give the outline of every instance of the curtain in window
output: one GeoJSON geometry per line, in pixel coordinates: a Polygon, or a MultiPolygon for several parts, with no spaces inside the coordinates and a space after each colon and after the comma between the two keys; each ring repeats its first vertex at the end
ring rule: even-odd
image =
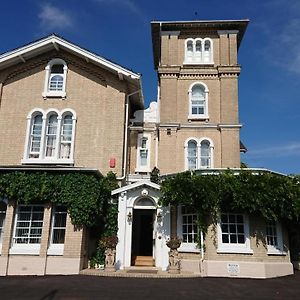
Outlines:
{"type": "Polygon", "coordinates": [[[71,152],[72,136],[73,124],[72,115],[67,115],[63,118],[62,122],[61,135],[60,155],[60,158],[64,158],[66,159],[70,158],[71,152]]]}
{"type": "Polygon", "coordinates": [[[37,114],[33,119],[31,130],[31,137],[30,150],[29,157],[32,158],[39,158],[40,149],[41,145],[42,127],[43,121],[42,116],[41,114],[37,114]]]}
{"type": "Polygon", "coordinates": [[[211,149],[209,141],[205,140],[203,141],[202,141],[200,146],[201,160],[201,167],[205,167],[209,168],[210,167],[211,155],[211,149]]]}
{"type": "Polygon", "coordinates": [[[57,125],[58,121],[57,119],[57,115],[51,115],[48,120],[46,132],[46,149],[45,156],[48,157],[54,157],[55,155],[56,146],[57,134],[57,125]]]}
{"type": "Polygon", "coordinates": [[[191,103],[192,107],[192,115],[201,115],[205,114],[205,109],[204,111],[205,103],[205,92],[204,88],[200,85],[195,85],[192,89],[191,103]]]}
{"type": "Polygon", "coordinates": [[[197,168],[197,143],[194,141],[189,141],[188,144],[187,152],[188,168],[189,170],[193,170],[197,168]]]}

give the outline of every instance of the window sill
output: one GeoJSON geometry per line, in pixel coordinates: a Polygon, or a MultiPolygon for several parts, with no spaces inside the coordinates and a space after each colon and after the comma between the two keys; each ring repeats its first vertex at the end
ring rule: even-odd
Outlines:
{"type": "Polygon", "coordinates": [[[200,249],[196,246],[198,245],[194,243],[182,243],[180,247],[178,249],[179,252],[185,252],[196,253],[200,253],[200,249]]]}
{"type": "Polygon", "coordinates": [[[225,247],[220,247],[217,249],[217,253],[220,254],[253,254],[253,250],[249,248],[245,248],[225,247]]]}
{"type": "Polygon", "coordinates": [[[207,121],[209,120],[209,116],[207,115],[188,115],[188,120],[192,121],[193,120],[203,120],[207,121]]]}
{"type": "Polygon", "coordinates": [[[37,246],[29,245],[27,247],[23,245],[21,246],[17,245],[13,245],[15,246],[12,246],[9,252],[9,254],[22,255],[39,255],[40,253],[40,245],[37,246]]]}
{"type": "Polygon", "coordinates": [[[268,249],[267,254],[267,255],[274,256],[286,256],[287,254],[288,253],[284,251],[279,249],[268,249]]]}
{"type": "Polygon", "coordinates": [[[47,253],[47,255],[60,256],[62,256],[64,252],[64,244],[56,244],[58,245],[53,245],[49,246],[47,253]]]}
{"type": "Polygon", "coordinates": [[[61,98],[65,99],[66,97],[66,92],[60,91],[46,91],[48,92],[43,92],[42,95],[44,99],[49,98],[47,97],[52,98],[61,98]]]}
{"type": "Polygon", "coordinates": [[[150,168],[146,167],[147,168],[136,168],[135,171],[137,173],[142,173],[140,172],[144,173],[148,173],[151,172],[150,168]]]}
{"type": "Polygon", "coordinates": [[[189,62],[185,61],[184,60],[183,65],[209,65],[213,66],[214,64],[214,62],[213,61],[209,62],[197,62],[193,61],[189,62]]]}
{"type": "Polygon", "coordinates": [[[74,164],[74,160],[72,159],[37,159],[31,158],[33,159],[22,159],[21,162],[23,164],[74,164]]]}

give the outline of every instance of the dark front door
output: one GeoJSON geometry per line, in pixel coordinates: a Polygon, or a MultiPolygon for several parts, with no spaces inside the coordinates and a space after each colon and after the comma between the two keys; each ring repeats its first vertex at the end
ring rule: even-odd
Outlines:
{"type": "Polygon", "coordinates": [[[132,234],[132,257],[141,256],[151,256],[152,258],[153,252],[153,230],[154,210],[138,209],[134,209],[133,215],[132,234]]]}

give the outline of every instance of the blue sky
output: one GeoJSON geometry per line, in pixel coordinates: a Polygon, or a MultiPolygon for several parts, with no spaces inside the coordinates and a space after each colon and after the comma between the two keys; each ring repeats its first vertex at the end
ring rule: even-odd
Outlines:
{"type": "Polygon", "coordinates": [[[239,81],[239,95],[240,121],[244,126],[241,131],[241,139],[249,150],[241,159],[251,167],[263,167],[289,174],[300,173],[300,29],[300,0],[292,0],[184,0],[161,1],[153,0],[68,0],[63,1],[17,0],[6,0],[1,3],[1,12],[0,24],[2,31],[0,42],[0,54],[54,32],[75,43],[142,74],[145,100],[146,104],[156,98],[156,75],[153,65],[150,24],[152,20],[240,19],[249,18],[250,22],[239,52],[239,63],[243,66],[239,81]]]}

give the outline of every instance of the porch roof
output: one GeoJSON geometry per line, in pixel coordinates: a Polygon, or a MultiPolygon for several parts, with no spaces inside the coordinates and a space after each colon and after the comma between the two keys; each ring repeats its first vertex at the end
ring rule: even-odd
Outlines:
{"type": "Polygon", "coordinates": [[[157,190],[160,190],[160,185],[157,184],[147,180],[142,180],[135,183],[124,186],[114,190],[110,193],[113,195],[116,195],[123,192],[134,189],[138,189],[137,188],[146,186],[157,190]]]}

